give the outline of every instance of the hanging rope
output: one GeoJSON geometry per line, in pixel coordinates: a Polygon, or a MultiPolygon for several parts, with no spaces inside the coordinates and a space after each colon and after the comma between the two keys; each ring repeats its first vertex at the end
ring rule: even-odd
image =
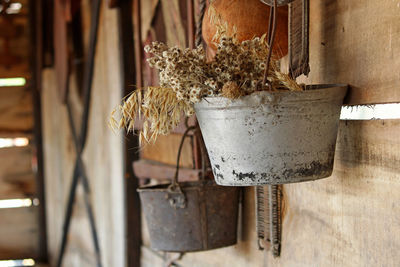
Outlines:
{"type": "Polygon", "coordinates": [[[196,47],[202,45],[202,23],[204,16],[206,8],[206,0],[199,0],[199,14],[198,19],[196,23],[196,28],[195,45],[196,47]]]}

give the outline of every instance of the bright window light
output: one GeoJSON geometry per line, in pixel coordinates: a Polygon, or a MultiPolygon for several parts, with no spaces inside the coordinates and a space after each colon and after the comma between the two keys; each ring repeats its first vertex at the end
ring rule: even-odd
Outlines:
{"type": "MultiPolygon", "coordinates": [[[[11,208],[15,208],[28,207],[32,206],[32,200],[30,199],[7,199],[5,200],[0,200],[0,209],[11,208]]],[[[1,264],[0,266],[1,267],[1,264]]]]}
{"type": "Polygon", "coordinates": [[[7,14],[18,14],[20,11],[22,7],[22,4],[20,3],[11,3],[9,7],[6,11],[7,14]]]}
{"type": "Polygon", "coordinates": [[[0,87],[20,86],[24,86],[26,83],[26,79],[21,77],[17,77],[15,78],[0,78],[0,87]]]}
{"type": "Polygon", "coordinates": [[[394,104],[378,104],[370,105],[348,106],[342,107],[341,114],[341,120],[363,120],[386,119],[400,119],[400,103],[396,103],[394,104]]]}
{"type": "Polygon", "coordinates": [[[20,147],[29,145],[29,139],[24,137],[20,137],[16,138],[0,138],[0,148],[13,147],[20,147]]]}
{"type": "Polygon", "coordinates": [[[35,261],[32,259],[23,259],[21,260],[0,260],[0,267],[12,267],[29,266],[33,266],[35,265],[35,261]]]}
{"type": "Polygon", "coordinates": [[[39,199],[38,198],[34,198],[32,201],[32,203],[34,206],[38,206],[40,203],[39,199]]]}

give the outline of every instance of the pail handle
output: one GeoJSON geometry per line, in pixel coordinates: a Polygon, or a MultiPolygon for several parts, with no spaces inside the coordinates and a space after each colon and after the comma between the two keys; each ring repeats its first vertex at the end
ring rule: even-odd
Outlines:
{"type": "Polygon", "coordinates": [[[189,132],[196,129],[196,126],[189,126],[185,131],[182,137],[179,147],[177,157],[177,162],[175,174],[171,185],[175,187],[179,187],[178,180],[179,173],[180,163],[181,154],[184,142],[186,137],[188,136],[189,132]]]}
{"type": "Polygon", "coordinates": [[[171,206],[176,209],[177,208],[185,208],[186,206],[186,198],[178,182],[179,168],[180,159],[183,146],[183,144],[190,131],[196,129],[196,127],[195,126],[191,126],[186,129],[182,137],[179,147],[178,151],[177,160],[176,171],[173,179],[171,185],[169,185],[168,190],[168,194],[167,198],[169,201],[171,206]]]}

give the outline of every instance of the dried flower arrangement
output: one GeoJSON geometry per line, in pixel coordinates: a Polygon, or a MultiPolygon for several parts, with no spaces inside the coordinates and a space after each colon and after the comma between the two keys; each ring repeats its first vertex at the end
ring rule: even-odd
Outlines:
{"type": "Polygon", "coordinates": [[[136,117],[144,118],[143,130],[140,134],[140,142],[154,142],[159,134],[168,135],[180,122],[183,112],[187,117],[193,114],[193,105],[205,97],[221,96],[232,99],[251,94],[257,91],[270,90],[287,90],[298,91],[304,89],[287,75],[278,70],[278,61],[272,57],[269,64],[267,79],[268,86],[262,82],[267,68],[266,64],[269,48],[264,36],[239,42],[233,37],[226,36],[226,24],[219,21],[219,17],[211,16],[218,24],[215,40],[217,47],[216,55],[212,61],[207,62],[204,49],[200,46],[194,49],[182,49],[176,46],[171,47],[159,42],[154,42],[150,45],[145,47],[145,52],[154,55],[148,59],[149,66],[160,70],[160,87],[150,87],[145,90],[139,89],[132,93],[111,115],[110,124],[113,129],[125,128],[128,132],[133,131],[136,117]],[[118,110],[120,114],[120,120],[114,118],[118,110]]]}

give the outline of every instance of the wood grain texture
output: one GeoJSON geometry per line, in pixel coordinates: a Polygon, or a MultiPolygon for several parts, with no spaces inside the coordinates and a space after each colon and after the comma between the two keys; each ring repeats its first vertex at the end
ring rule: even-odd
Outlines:
{"type": "Polygon", "coordinates": [[[31,94],[28,87],[0,87],[0,130],[3,132],[11,131],[9,132],[17,131],[26,132],[32,130],[33,125],[32,106],[32,99],[31,94]]]}
{"type": "MultiPolygon", "coordinates": [[[[243,236],[236,246],[212,251],[186,254],[178,263],[181,267],[206,266],[337,266],[345,267],[372,266],[397,266],[400,261],[400,242],[398,236],[400,236],[400,135],[400,120],[377,120],[375,121],[341,121],[339,132],[334,173],[332,177],[318,181],[288,185],[284,185],[285,207],[282,234],[282,250],[280,258],[274,258],[269,251],[261,252],[257,250],[256,241],[254,205],[254,193],[252,188],[246,188],[242,226],[243,236]]],[[[149,257],[144,254],[143,260],[148,267],[149,257]]],[[[144,230],[144,245],[148,244],[148,237],[144,230]]],[[[159,260],[154,259],[154,266],[158,266],[159,260]]]]}
{"type": "Polygon", "coordinates": [[[186,10],[186,7],[181,7],[187,2],[176,0],[160,0],[162,5],[163,16],[165,25],[167,41],[166,43],[171,46],[176,45],[180,47],[187,47],[186,43],[187,37],[186,39],[185,23],[186,17],[186,13],[182,13],[182,10],[186,10]]]}
{"type": "Polygon", "coordinates": [[[387,103],[400,101],[400,76],[399,72],[400,66],[400,40],[400,7],[398,1],[352,0],[314,0],[309,3],[311,8],[310,19],[310,65],[311,71],[308,79],[300,79],[307,83],[349,83],[351,88],[347,104],[387,103]]]}
{"type": "Polygon", "coordinates": [[[283,225],[282,253],[280,259],[274,259],[269,255],[266,266],[397,266],[400,261],[400,242],[398,238],[400,234],[400,174],[399,170],[400,162],[400,138],[398,134],[400,127],[400,120],[389,120],[387,121],[355,121],[341,122],[337,150],[334,173],[332,177],[320,181],[289,185],[285,185],[286,197],[286,214],[283,225]]]}
{"type": "Polygon", "coordinates": [[[20,77],[23,77],[28,78],[31,76],[30,73],[28,62],[24,62],[19,64],[14,64],[8,68],[6,66],[0,65],[0,78],[20,77]]]}
{"type": "Polygon", "coordinates": [[[35,258],[38,252],[38,238],[37,207],[27,207],[25,208],[20,208],[0,209],[0,260],[7,259],[12,259],[35,258]]]}
{"type": "Polygon", "coordinates": [[[149,32],[152,28],[152,24],[154,17],[156,13],[157,6],[159,5],[160,0],[149,0],[145,1],[141,1],[141,14],[143,14],[141,17],[141,39],[144,43],[146,39],[149,34],[149,32]]]}
{"type": "MultiPolygon", "coordinates": [[[[95,64],[92,97],[88,128],[88,140],[82,156],[91,186],[91,193],[89,198],[93,205],[96,225],[99,237],[103,266],[125,266],[126,254],[125,243],[124,184],[122,135],[113,133],[108,127],[107,123],[111,110],[121,101],[121,78],[120,71],[117,9],[108,9],[106,1],[102,1],[98,40],[95,64]]],[[[43,91],[42,95],[43,111],[43,130],[45,165],[45,176],[48,234],[49,256],[52,267],[57,256],[61,238],[65,208],[76,155],[68,123],[66,107],[59,100],[58,93],[54,88],[56,84],[56,78],[54,69],[45,69],[43,73],[43,91]]],[[[68,237],[69,243],[66,250],[64,266],[73,267],[95,266],[93,245],[87,215],[82,205],[82,194],[78,192],[71,223],[71,231],[68,237]]],[[[74,101],[74,115],[80,116],[81,109],[79,101],[74,101]]],[[[89,1],[84,0],[84,17],[89,17],[89,1]]],[[[84,32],[87,37],[89,25],[84,22],[84,32]]],[[[72,76],[70,90],[76,91],[72,76]]]]}
{"type": "Polygon", "coordinates": [[[19,147],[1,148],[0,151],[0,199],[24,198],[31,197],[35,194],[35,177],[33,172],[31,163],[32,159],[32,149],[30,145],[26,147],[19,147]]]}
{"type": "MultiPolygon", "coordinates": [[[[177,160],[177,155],[182,136],[181,134],[171,134],[167,136],[159,136],[155,144],[153,145],[147,145],[143,147],[140,153],[140,158],[148,160],[157,161],[161,163],[169,165],[176,166],[177,160]]],[[[194,168],[193,158],[192,143],[192,136],[190,136],[185,139],[181,154],[180,165],[181,167],[190,168],[194,168]]]]}
{"type": "MultiPolygon", "coordinates": [[[[176,168],[175,166],[165,165],[166,164],[161,164],[157,162],[145,160],[134,161],[133,166],[134,172],[136,177],[140,179],[144,179],[167,180],[172,180],[175,174],[176,168]]],[[[197,169],[181,168],[179,170],[179,181],[198,181],[201,175],[201,170],[197,169]]],[[[211,176],[211,171],[207,174],[211,176]]]]}

